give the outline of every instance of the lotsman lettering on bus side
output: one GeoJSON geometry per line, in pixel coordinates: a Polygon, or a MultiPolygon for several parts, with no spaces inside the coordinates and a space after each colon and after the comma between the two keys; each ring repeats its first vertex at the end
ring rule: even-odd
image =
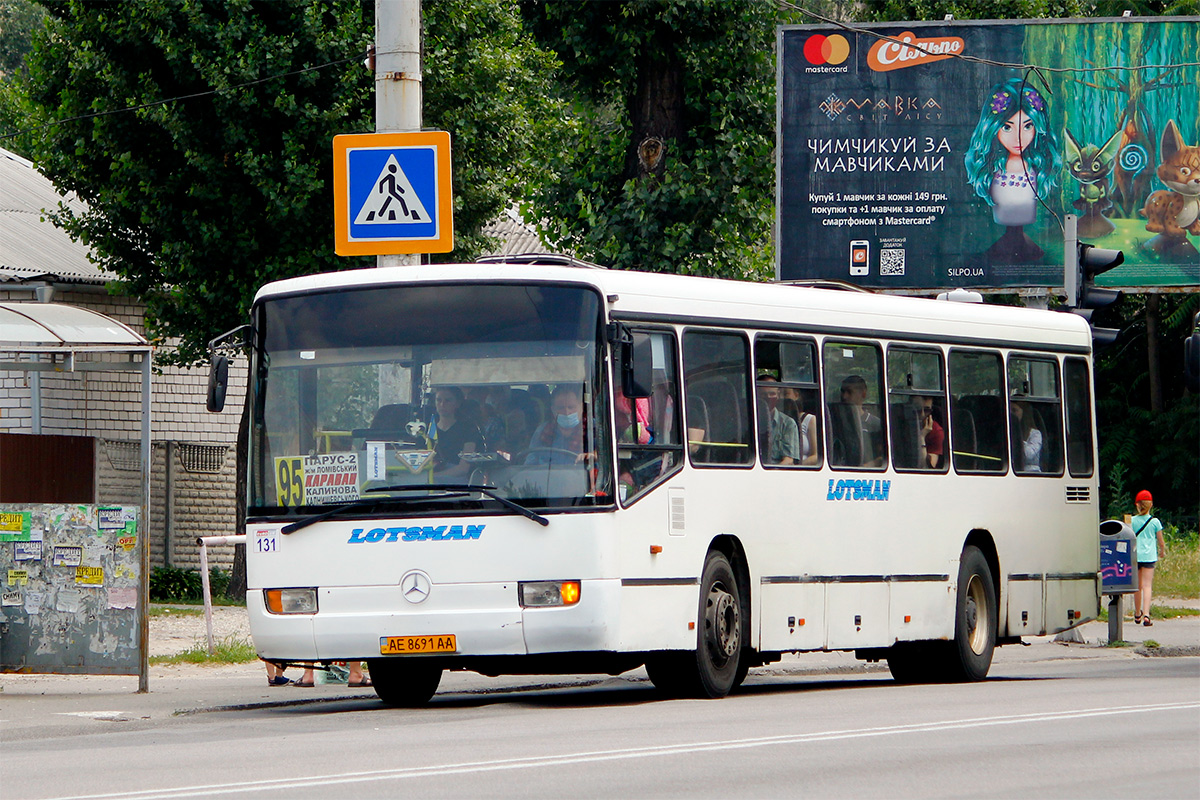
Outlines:
{"type": "Polygon", "coordinates": [[[411,527],[377,528],[364,532],[362,528],[353,529],[346,544],[374,543],[385,541],[389,543],[418,541],[479,540],[486,525],[467,525],[411,527]]]}
{"type": "Polygon", "coordinates": [[[827,500],[850,500],[889,501],[891,480],[840,480],[836,482],[831,478],[828,483],[827,500]]]}

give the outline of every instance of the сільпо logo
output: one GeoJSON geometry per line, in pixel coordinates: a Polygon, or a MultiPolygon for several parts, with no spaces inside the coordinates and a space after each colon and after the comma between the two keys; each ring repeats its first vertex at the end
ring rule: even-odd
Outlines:
{"type": "Polygon", "coordinates": [[[846,61],[849,55],[850,49],[849,43],[845,37],[840,34],[825,35],[815,34],[805,42],[803,50],[806,60],[811,64],[816,66],[825,65],[839,65],[846,61]]]}

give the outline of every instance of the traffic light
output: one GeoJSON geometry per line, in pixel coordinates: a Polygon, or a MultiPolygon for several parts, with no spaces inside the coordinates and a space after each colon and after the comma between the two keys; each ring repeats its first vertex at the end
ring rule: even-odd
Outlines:
{"type": "MultiPolygon", "coordinates": [[[[1094,277],[1122,264],[1124,257],[1122,251],[1100,248],[1086,243],[1076,243],[1076,256],[1074,269],[1068,268],[1066,278],[1067,301],[1066,305],[1071,312],[1081,316],[1091,325],[1094,310],[1106,307],[1116,302],[1123,294],[1118,290],[1098,288],[1094,284],[1094,277]]],[[[1092,325],[1093,344],[1098,348],[1112,344],[1120,333],[1117,329],[1099,328],[1092,325]]]]}

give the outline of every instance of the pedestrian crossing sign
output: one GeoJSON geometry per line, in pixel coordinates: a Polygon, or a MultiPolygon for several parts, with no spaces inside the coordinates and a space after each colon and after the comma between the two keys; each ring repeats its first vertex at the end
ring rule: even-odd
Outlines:
{"type": "Polygon", "coordinates": [[[338,255],[378,255],[412,253],[443,253],[453,250],[453,227],[450,137],[446,131],[424,131],[409,133],[348,134],[334,137],[335,250],[338,255]]]}

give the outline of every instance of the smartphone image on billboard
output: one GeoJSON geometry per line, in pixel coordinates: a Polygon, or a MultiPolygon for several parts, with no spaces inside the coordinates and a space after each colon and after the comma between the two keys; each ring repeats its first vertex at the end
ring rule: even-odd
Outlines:
{"type": "Polygon", "coordinates": [[[849,274],[852,276],[865,276],[869,274],[869,242],[866,240],[854,240],[850,242],[850,265],[849,274]]]}

